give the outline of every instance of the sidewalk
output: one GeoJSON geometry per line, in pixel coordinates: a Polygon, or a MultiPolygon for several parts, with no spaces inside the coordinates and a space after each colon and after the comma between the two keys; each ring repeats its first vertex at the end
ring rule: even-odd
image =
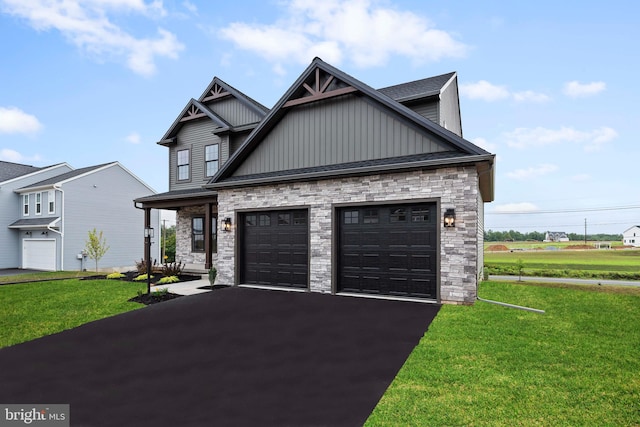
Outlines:
{"type": "Polygon", "coordinates": [[[182,295],[192,295],[204,293],[211,291],[210,286],[208,279],[202,279],[198,280],[195,280],[162,285],[156,285],[151,287],[151,292],[157,291],[161,289],[167,289],[171,293],[182,295]],[[206,287],[209,289],[198,289],[202,287],[206,287]]]}

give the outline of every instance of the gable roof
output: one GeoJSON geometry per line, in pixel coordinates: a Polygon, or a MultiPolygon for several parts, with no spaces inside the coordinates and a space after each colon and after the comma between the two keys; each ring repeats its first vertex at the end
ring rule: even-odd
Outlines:
{"type": "Polygon", "coordinates": [[[236,129],[223,118],[207,107],[205,103],[211,101],[230,97],[234,98],[247,108],[255,113],[262,119],[268,113],[269,109],[236,89],[226,83],[217,77],[215,77],[205,90],[198,100],[192,99],[190,100],[158,143],[160,145],[167,146],[175,141],[175,137],[186,121],[207,117],[219,127],[215,132],[222,132],[236,129]]]}
{"type": "MultiPolygon", "coordinates": [[[[307,68],[248,137],[243,144],[222,167],[206,186],[213,189],[237,185],[245,178],[247,184],[262,182],[250,176],[231,178],[235,170],[249,157],[252,152],[287,113],[289,108],[306,103],[351,93],[363,95],[376,103],[402,117],[405,121],[426,131],[437,138],[444,141],[452,148],[449,152],[457,163],[489,162],[489,167],[485,175],[489,174],[489,182],[484,188],[489,191],[491,201],[493,197],[493,179],[492,166],[495,157],[490,153],[457,135],[434,123],[398,102],[323,61],[316,57],[307,68]],[[320,70],[330,76],[324,83],[320,82],[320,70]]],[[[290,171],[283,171],[279,174],[271,174],[270,179],[286,179],[285,176],[291,176],[290,171]]],[[[413,159],[402,159],[402,163],[395,163],[396,166],[405,165],[413,159]]],[[[357,169],[363,166],[359,164],[351,164],[351,169],[357,169]]],[[[304,177],[300,174],[296,174],[297,180],[304,177]]],[[[444,158],[440,157],[438,161],[444,164],[444,158]]],[[[426,85],[413,85],[417,87],[426,87],[426,85]]],[[[316,175],[318,171],[307,171],[316,175]]],[[[376,165],[369,165],[371,170],[376,165]]],[[[327,176],[332,173],[326,171],[327,176]]]]}
{"type": "Polygon", "coordinates": [[[0,161],[0,182],[2,182],[25,175],[42,169],[37,167],[32,166],[3,161],[0,161]]]}
{"type": "Polygon", "coordinates": [[[38,167],[2,161],[0,161],[0,183],[5,184],[8,182],[16,180],[42,172],[62,167],[72,168],[66,163],[60,163],[43,167],[38,167]]]}
{"type": "Polygon", "coordinates": [[[400,84],[378,89],[378,91],[398,102],[404,102],[432,96],[439,95],[445,86],[457,76],[456,72],[451,72],[445,74],[400,84]]]}

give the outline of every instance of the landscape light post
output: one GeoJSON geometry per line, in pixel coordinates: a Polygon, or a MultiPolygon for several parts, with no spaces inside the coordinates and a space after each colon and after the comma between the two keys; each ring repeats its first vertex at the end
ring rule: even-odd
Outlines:
{"type": "Polygon", "coordinates": [[[146,226],[144,230],[145,244],[145,253],[147,272],[147,294],[150,294],[151,272],[151,238],[154,237],[154,230],[151,226],[146,226]]]}

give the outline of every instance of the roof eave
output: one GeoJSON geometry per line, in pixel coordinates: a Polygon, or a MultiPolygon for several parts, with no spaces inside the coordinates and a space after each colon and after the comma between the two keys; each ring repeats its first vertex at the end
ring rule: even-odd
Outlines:
{"type": "Polygon", "coordinates": [[[303,173],[274,177],[266,177],[233,181],[222,181],[205,185],[205,188],[212,189],[226,189],[253,186],[265,185],[295,181],[306,181],[357,176],[367,175],[379,173],[386,173],[401,172],[419,169],[435,169],[441,167],[445,167],[458,165],[481,164],[489,162],[493,165],[494,155],[482,155],[476,156],[459,157],[448,159],[427,160],[412,162],[358,167],[340,170],[323,171],[303,173]]]}

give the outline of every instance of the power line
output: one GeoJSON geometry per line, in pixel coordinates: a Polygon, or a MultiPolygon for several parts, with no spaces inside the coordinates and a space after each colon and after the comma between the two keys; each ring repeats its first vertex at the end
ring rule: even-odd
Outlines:
{"type": "Polygon", "coordinates": [[[589,212],[606,211],[621,210],[640,209],[640,205],[632,205],[628,206],[606,207],[592,208],[570,209],[546,210],[542,210],[523,212],[485,212],[485,215],[528,215],[547,214],[570,213],[580,213],[589,212]]]}

